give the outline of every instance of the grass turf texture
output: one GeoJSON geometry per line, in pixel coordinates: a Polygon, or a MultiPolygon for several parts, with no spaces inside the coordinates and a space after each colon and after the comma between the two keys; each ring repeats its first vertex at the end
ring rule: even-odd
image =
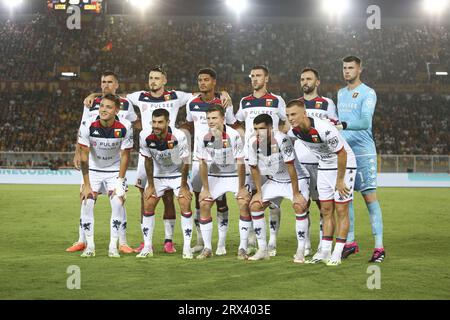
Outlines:
{"type": "MultiPolygon", "coordinates": [[[[294,217],[288,200],[283,201],[281,226],[278,238],[278,255],[269,261],[237,261],[236,256],[239,242],[238,217],[235,200],[228,194],[230,213],[226,256],[216,256],[205,261],[186,261],[181,258],[182,240],[179,212],[174,237],[178,252],[173,255],[163,253],[164,230],[162,218],[162,203],[158,206],[154,236],[155,258],[138,260],[133,253],[114,260],[107,257],[110,213],[107,197],[100,197],[95,208],[95,222],[96,258],[80,259],[80,253],[66,253],[65,249],[78,239],[79,207],[78,186],[0,185],[0,216],[2,224],[0,255],[0,299],[270,299],[450,299],[450,237],[449,233],[450,219],[449,189],[419,189],[381,188],[378,192],[382,207],[387,258],[381,265],[381,290],[368,290],[366,283],[369,276],[367,269],[373,243],[367,210],[360,195],[356,195],[356,234],[361,251],[344,261],[341,266],[333,268],[323,265],[297,265],[291,261],[297,247],[294,217]],[[70,274],[65,272],[71,264],[81,268],[81,290],[68,290],[65,284],[70,274]]],[[[131,186],[127,201],[128,223],[128,243],[135,248],[142,239],[139,222],[139,192],[131,186]]],[[[315,249],[318,242],[318,211],[314,203],[312,211],[312,244],[315,249]]],[[[214,221],[213,248],[215,252],[217,239],[217,226],[214,221]]]]}

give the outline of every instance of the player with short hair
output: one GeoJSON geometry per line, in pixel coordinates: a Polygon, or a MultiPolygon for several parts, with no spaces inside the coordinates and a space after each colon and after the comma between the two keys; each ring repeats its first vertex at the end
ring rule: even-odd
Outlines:
{"type": "Polygon", "coordinates": [[[238,259],[247,259],[246,249],[248,238],[248,233],[251,223],[251,219],[248,210],[249,193],[245,186],[245,169],[243,149],[243,144],[239,133],[229,126],[225,125],[225,111],[222,106],[217,104],[208,107],[205,111],[207,120],[208,130],[199,132],[196,137],[196,147],[195,156],[200,162],[200,176],[202,184],[202,189],[199,196],[200,210],[200,217],[199,221],[204,243],[204,248],[196,259],[205,259],[212,256],[212,234],[213,224],[211,214],[211,209],[214,201],[221,197],[226,198],[226,192],[232,192],[235,194],[240,212],[240,245],[238,251],[238,259]]]}
{"type": "MultiPolygon", "coordinates": [[[[304,102],[307,113],[309,117],[314,117],[322,119],[328,119],[336,122],[338,118],[336,111],[336,107],[332,99],[321,96],[317,93],[321,82],[318,70],[311,67],[306,67],[300,71],[300,88],[303,93],[303,95],[298,99],[304,102]]],[[[308,170],[310,177],[310,199],[316,202],[317,206],[320,212],[320,203],[317,188],[317,176],[318,160],[316,156],[312,153],[299,141],[295,141],[294,146],[300,163],[308,170]]],[[[311,250],[310,232],[308,227],[306,250],[305,255],[308,256],[311,250]]],[[[322,215],[320,215],[320,222],[319,243],[317,251],[320,251],[322,235],[322,224],[323,222],[322,215]]]]}
{"type": "Polygon", "coordinates": [[[181,214],[181,224],[184,238],[183,253],[183,259],[193,259],[190,245],[192,234],[192,222],[191,201],[192,197],[188,183],[188,177],[190,162],[190,153],[189,146],[186,135],[181,131],[169,125],[170,113],[165,109],[156,109],[152,114],[152,127],[141,131],[140,136],[140,152],[145,158],[145,167],[147,175],[147,183],[144,195],[144,212],[142,224],[142,230],[144,238],[144,247],[137,256],[139,258],[153,257],[152,241],[155,222],[154,218],[156,206],[164,192],[168,190],[172,190],[177,198],[180,206],[181,214]]]}
{"type": "MultiPolygon", "coordinates": [[[[118,75],[111,71],[104,71],[101,76],[101,91],[103,92],[93,95],[90,100],[85,100],[82,118],[80,125],[87,121],[91,122],[95,121],[99,114],[99,110],[103,95],[107,94],[111,94],[115,95],[119,87],[119,82],[118,75]]],[[[119,231],[119,251],[123,253],[132,253],[133,249],[128,246],[126,237],[127,227],[127,218],[125,206],[123,206],[122,221],[121,229],[119,231]]],[[[119,119],[125,119],[131,122],[136,121],[137,116],[130,101],[124,98],[120,98],[120,109],[117,115],[119,119]]],[[[82,226],[80,224],[79,229],[79,239],[70,247],[65,250],[68,252],[83,251],[86,246],[86,240],[82,226]]],[[[80,145],[76,143],[75,153],[73,161],[75,167],[78,171],[80,168],[80,145]]]]}
{"type": "Polygon", "coordinates": [[[341,137],[337,129],[330,122],[316,118],[308,117],[303,101],[293,100],[287,104],[286,113],[292,128],[289,132],[290,136],[301,140],[319,159],[318,176],[317,183],[323,218],[323,233],[321,250],[314,255],[311,260],[307,260],[306,263],[315,263],[324,262],[329,266],[336,266],[341,264],[341,257],[349,227],[348,204],[353,198],[353,189],[356,170],[356,163],[355,156],[345,140],[341,137]],[[333,252],[331,252],[335,230],[336,232],[336,244],[333,252]],[[334,210],[337,215],[337,226],[334,225],[334,210]]]}
{"type": "Polygon", "coordinates": [[[99,109],[99,116],[94,122],[84,121],[80,127],[78,143],[80,144],[80,165],[83,177],[83,183],[80,196],[82,202],[80,223],[85,235],[87,244],[81,256],[86,257],[95,257],[94,230],[94,206],[98,193],[104,188],[108,191],[112,210],[110,228],[111,232],[108,257],[120,257],[117,245],[119,238],[119,231],[122,225],[123,209],[126,187],[125,176],[129,161],[130,152],[133,146],[133,131],[131,123],[124,119],[120,120],[116,117],[119,111],[121,102],[118,96],[107,93],[102,99],[99,109]]]}
{"type": "MultiPolygon", "coordinates": [[[[254,126],[253,122],[256,117],[261,114],[267,114],[271,116],[273,120],[273,127],[285,132],[288,129],[284,127],[286,118],[285,113],[285,100],[280,96],[272,93],[268,91],[269,71],[267,67],[263,65],[254,65],[250,71],[251,84],[253,89],[253,93],[241,99],[239,108],[236,114],[236,120],[244,122],[245,128],[245,154],[246,162],[248,162],[248,156],[249,140],[254,132],[254,126]]],[[[281,202],[283,197],[277,199],[273,199],[270,205],[270,213],[269,217],[270,227],[270,235],[268,247],[269,253],[272,257],[276,255],[276,241],[280,223],[281,214],[280,209],[281,202]]],[[[256,190],[250,171],[250,169],[247,165],[247,178],[246,183],[255,194],[256,190]]]]}
{"type": "MultiPolygon", "coordinates": [[[[192,94],[180,91],[173,90],[169,91],[164,88],[167,83],[167,72],[160,66],[156,66],[149,70],[148,81],[149,91],[138,91],[128,94],[127,97],[140,111],[141,125],[143,130],[151,129],[152,123],[152,113],[158,109],[164,109],[169,111],[170,117],[170,127],[175,128],[176,121],[179,110],[192,96],[192,94]]],[[[164,250],[167,253],[175,253],[176,251],[172,241],[176,218],[173,194],[173,192],[170,188],[162,197],[164,204],[164,217],[163,215],[165,233],[164,250]]],[[[145,158],[139,153],[136,183],[135,186],[139,189],[141,196],[141,225],[144,217],[144,191],[147,181],[147,177],[145,167],[145,158]]],[[[144,243],[134,250],[137,254],[142,250],[144,243]]]]}
{"type": "Polygon", "coordinates": [[[303,263],[306,240],[306,235],[308,227],[307,200],[309,196],[309,177],[306,170],[300,164],[298,172],[294,163],[296,159],[293,144],[288,136],[274,128],[273,119],[269,114],[259,114],[253,121],[254,135],[248,140],[248,160],[256,190],[251,200],[250,209],[258,244],[258,251],[249,260],[270,259],[266,241],[266,223],[264,217],[264,211],[274,199],[287,198],[291,200],[294,208],[296,219],[296,230],[298,245],[294,259],[294,263],[303,263]],[[267,175],[267,180],[262,181],[262,171],[267,175]]]}
{"type": "MultiPolygon", "coordinates": [[[[368,209],[372,230],[375,240],[375,249],[369,262],[375,262],[379,263],[383,261],[386,255],[383,244],[383,232],[382,211],[378,200],[376,191],[377,185],[377,157],[376,148],[372,133],[372,122],[377,100],[375,91],[362,82],[360,78],[362,70],[362,63],[360,58],[355,56],[347,56],[342,60],[343,64],[343,76],[348,85],[338,91],[338,107],[339,119],[341,123],[338,127],[343,129],[342,134],[355,153],[357,162],[358,170],[355,183],[355,190],[361,192],[368,209]]],[[[351,254],[358,252],[359,248],[355,240],[354,227],[354,212],[353,203],[351,203],[349,208],[350,224],[349,232],[346,245],[343,252],[343,258],[347,258],[351,254]]]]}
{"type": "MultiPolygon", "coordinates": [[[[186,114],[187,126],[194,131],[194,150],[197,150],[197,138],[209,130],[207,119],[207,111],[215,105],[224,105],[215,90],[217,83],[217,74],[215,70],[211,68],[203,68],[198,71],[197,76],[200,94],[190,99],[186,105],[186,114]]],[[[195,197],[196,214],[194,219],[197,229],[197,243],[192,250],[195,253],[203,250],[204,246],[199,220],[201,214],[199,198],[202,186],[202,182],[200,176],[200,163],[194,152],[191,176],[191,181],[195,197]]],[[[228,229],[228,209],[226,197],[220,197],[216,199],[219,238],[216,253],[218,255],[226,255],[226,237],[228,229]]],[[[233,106],[225,103],[225,121],[227,125],[233,125],[236,121],[233,111],[233,106]]]]}

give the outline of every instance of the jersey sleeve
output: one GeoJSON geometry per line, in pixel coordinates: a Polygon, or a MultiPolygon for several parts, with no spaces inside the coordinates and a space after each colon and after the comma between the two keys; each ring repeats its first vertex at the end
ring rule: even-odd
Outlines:
{"type": "Polygon", "coordinates": [[[187,104],[187,102],[193,98],[193,94],[184,92],[182,91],[176,91],[176,93],[178,97],[180,102],[180,106],[187,104]]]}
{"type": "Polygon", "coordinates": [[[227,107],[226,108],[225,112],[226,124],[231,125],[235,123],[236,123],[236,118],[233,112],[233,106],[231,105],[227,107]]]}
{"type": "Polygon", "coordinates": [[[336,106],[333,101],[333,100],[329,98],[325,98],[328,102],[327,116],[328,118],[329,119],[337,121],[338,119],[337,111],[336,110],[336,106]]]}
{"type": "Polygon", "coordinates": [[[281,121],[285,121],[287,120],[286,113],[286,104],[283,98],[280,95],[279,99],[279,103],[278,114],[279,118],[281,121]]]}
{"type": "Polygon", "coordinates": [[[248,143],[249,143],[248,150],[248,162],[250,166],[256,166],[258,162],[257,154],[256,139],[257,138],[251,138],[248,143]]]}
{"type": "Polygon", "coordinates": [[[204,135],[198,135],[196,138],[196,144],[195,157],[201,160],[209,160],[209,156],[207,151],[204,145],[203,136],[204,135]]]}
{"type": "Polygon", "coordinates": [[[244,145],[241,138],[239,134],[237,134],[235,142],[234,158],[237,159],[243,159],[244,157],[244,145]]]}
{"type": "Polygon", "coordinates": [[[178,136],[178,144],[179,148],[180,158],[185,159],[190,157],[190,150],[188,142],[186,135],[182,132],[180,132],[180,133],[178,136]]]}
{"type": "Polygon", "coordinates": [[[280,140],[280,151],[282,155],[283,159],[285,163],[290,163],[294,161],[295,161],[295,154],[293,144],[289,136],[285,135],[283,135],[280,140]]]}
{"type": "Polygon", "coordinates": [[[129,94],[127,94],[126,99],[131,102],[131,104],[136,106],[140,105],[138,103],[139,97],[141,93],[139,90],[138,92],[134,92],[129,94]]]}
{"type": "Polygon", "coordinates": [[[126,119],[131,122],[133,122],[137,120],[137,115],[134,109],[133,103],[128,99],[126,99],[128,104],[128,110],[125,116],[125,120],[126,119]]]}
{"type": "Polygon", "coordinates": [[[372,120],[375,109],[377,98],[375,91],[371,88],[367,93],[362,101],[361,110],[361,115],[360,119],[353,121],[348,122],[346,130],[365,130],[369,129],[372,125],[372,120]]]}
{"type": "Polygon", "coordinates": [[[124,138],[122,141],[121,146],[121,150],[133,149],[133,129],[131,123],[128,124],[126,128],[126,133],[124,138]]]}
{"type": "Polygon", "coordinates": [[[325,141],[326,141],[328,148],[331,152],[336,153],[342,149],[344,147],[343,140],[338,131],[333,125],[329,124],[326,128],[327,132],[329,131],[328,136],[327,134],[323,135],[321,133],[321,138],[325,141]]]}
{"type": "Polygon", "coordinates": [[[88,122],[90,119],[89,114],[90,110],[91,109],[85,106],[83,106],[83,112],[80,125],[81,123],[82,125],[83,121],[88,122]]]}
{"type": "Polygon", "coordinates": [[[192,100],[192,97],[191,100],[190,98],[186,104],[186,121],[191,122],[193,122],[192,114],[191,114],[189,105],[192,100]]]}
{"type": "Polygon", "coordinates": [[[146,130],[142,130],[140,133],[139,137],[140,143],[140,149],[139,151],[142,156],[146,157],[151,158],[152,156],[146,142],[146,139],[148,135],[148,131],[146,130]]]}
{"type": "Polygon", "coordinates": [[[238,121],[243,122],[245,121],[245,117],[242,106],[243,105],[243,101],[244,99],[243,97],[240,101],[239,106],[239,108],[235,116],[238,121]]]}
{"type": "Polygon", "coordinates": [[[89,140],[90,132],[89,128],[90,126],[90,122],[88,121],[83,121],[78,131],[78,143],[83,146],[88,147],[90,147],[90,138],[89,140]]]}

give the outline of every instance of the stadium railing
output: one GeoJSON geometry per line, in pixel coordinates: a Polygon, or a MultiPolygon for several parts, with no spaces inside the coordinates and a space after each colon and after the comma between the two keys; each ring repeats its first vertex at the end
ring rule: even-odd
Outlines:
{"type": "MultiPolygon", "coordinates": [[[[379,155],[378,160],[378,172],[387,173],[450,173],[450,155],[379,155]]],[[[73,169],[72,161],[74,154],[73,152],[0,152],[0,167],[8,169],[20,168],[35,169],[73,169]]],[[[132,152],[129,169],[136,169],[138,160],[138,152],[132,152]]]]}

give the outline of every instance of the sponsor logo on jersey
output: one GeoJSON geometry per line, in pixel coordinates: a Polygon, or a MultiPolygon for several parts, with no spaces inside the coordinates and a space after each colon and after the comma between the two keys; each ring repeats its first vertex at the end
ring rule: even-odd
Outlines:
{"type": "Polygon", "coordinates": [[[200,108],[197,104],[196,106],[195,104],[194,109],[199,109],[200,108]]]}
{"type": "Polygon", "coordinates": [[[337,146],[339,141],[338,142],[338,137],[336,137],[332,138],[332,139],[328,141],[328,143],[334,150],[337,146]]]}
{"type": "Polygon", "coordinates": [[[100,135],[100,133],[96,130],[91,134],[94,135],[100,135]]]}
{"type": "Polygon", "coordinates": [[[121,138],[122,136],[122,130],[120,129],[114,129],[114,137],[117,138],[121,138]]]}
{"type": "Polygon", "coordinates": [[[359,94],[360,93],[357,92],[353,93],[352,98],[357,98],[359,94]]]}
{"type": "Polygon", "coordinates": [[[246,106],[250,106],[251,104],[252,103],[248,102],[244,105],[246,106]]]}

